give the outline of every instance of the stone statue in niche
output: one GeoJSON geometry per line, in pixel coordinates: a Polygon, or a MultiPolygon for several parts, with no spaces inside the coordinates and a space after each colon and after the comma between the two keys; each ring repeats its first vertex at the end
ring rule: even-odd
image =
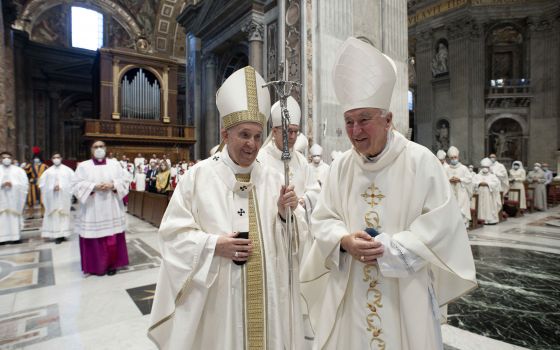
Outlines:
{"type": "Polygon", "coordinates": [[[450,147],[449,140],[449,123],[445,120],[440,120],[436,126],[435,136],[436,138],[436,149],[439,149],[446,150],[450,147]]]}
{"type": "Polygon", "coordinates": [[[488,133],[488,147],[490,148],[488,153],[495,153],[499,160],[507,162],[517,160],[526,161],[522,159],[523,153],[523,133],[520,124],[515,120],[511,118],[501,118],[493,123],[488,133]]]}
{"type": "Polygon", "coordinates": [[[506,132],[502,128],[498,133],[494,132],[489,133],[494,136],[494,147],[497,158],[505,158],[512,154],[517,154],[519,140],[518,138],[519,134],[514,132],[506,132]]]}
{"type": "Polygon", "coordinates": [[[436,53],[432,61],[432,71],[433,77],[442,76],[440,75],[448,74],[449,70],[448,69],[448,48],[444,41],[439,41],[436,53]]]}

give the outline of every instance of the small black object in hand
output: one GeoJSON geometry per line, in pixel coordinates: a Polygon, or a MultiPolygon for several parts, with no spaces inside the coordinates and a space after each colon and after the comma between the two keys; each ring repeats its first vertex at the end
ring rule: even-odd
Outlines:
{"type": "MultiPolygon", "coordinates": [[[[237,236],[234,238],[248,239],[249,237],[249,232],[239,232],[237,236]]],[[[237,265],[243,265],[247,262],[245,261],[232,261],[237,265]]]]}
{"type": "Polygon", "coordinates": [[[375,237],[380,234],[376,229],[372,228],[367,228],[363,230],[371,236],[371,237],[375,237]]]}

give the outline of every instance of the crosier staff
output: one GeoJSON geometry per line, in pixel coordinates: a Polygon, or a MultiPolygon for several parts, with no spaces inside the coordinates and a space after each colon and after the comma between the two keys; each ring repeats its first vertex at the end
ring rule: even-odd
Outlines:
{"type": "MultiPolygon", "coordinates": [[[[290,123],[290,116],[287,107],[287,100],[295,86],[302,86],[300,82],[279,80],[269,82],[262,87],[273,86],[279,97],[282,116],[282,131],[283,143],[281,160],[283,161],[284,165],[285,186],[287,189],[290,183],[289,172],[289,163],[291,159],[288,140],[289,131],[288,127],[290,123]]],[[[292,220],[292,210],[289,206],[285,208],[285,213],[288,241],[289,290],[289,298],[290,302],[289,313],[289,349],[294,350],[293,322],[294,318],[293,287],[293,263],[292,246],[294,238],[292,220]]]]}

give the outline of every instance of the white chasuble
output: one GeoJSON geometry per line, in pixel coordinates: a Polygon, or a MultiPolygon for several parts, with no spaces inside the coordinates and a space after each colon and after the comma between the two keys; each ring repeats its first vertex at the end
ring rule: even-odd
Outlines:
{"type": "Polygon", "coordinates": [[[114,159],[105,158],[101,163],[91,159],[78,164],[72,184],[72,194],[78,199],[80,206],[75,229],[83,238],[97,238],[114,235],[114,234],[124,232],[126,228],[126,222],[123,198],[128,194],[130,181],[130,176],[128,172],[120,166],[119,162],[114,159]],[[95,186],[101,183],[111,183],[115,186],[113,191],[96,191],[95,186]]]}
{"type": "Polygon", "coordinates": [[[41,190],[42,198],[45,209],[41,232],[42,238],[57,238],[70,236],[72,232],[71,221],[71,212],[72,198],[71,187],[74,175],[74,171],[70,168],[62,164],[58,166],[51,166],[40,177],[38,185],[41,190]],[[57,191],[54,190],[58,187],[57,191]]]}
{"type": "MultiPolygon", "coordinates": [[[[249,173],[242,175],[228,156],[227,148],[220,153],[197,164],[186,173],[174,193],[162,221],[158,235],[163,261],[161,266],[151,318],[149,336],[160,349],[263,349],[282,350],[288,347],[289,324],[288,315],[289,300],[287,242],[285,228],[277,213],[277,207],[279,175],[256,162],[252,166],[249,173]],[[241,266],[237,265],[230,259],[213,254],[219,237],[233,232],[248,232],[253,245],[253,251],[247,262],[241,266]]],[[[293,250],[295,281],[292,291],[295,315],[300,315],[298,278],[299,267],[297,250],[293,250]]],[[[302,210],[298,208],[294,213],[296,237],[305,240],[306,228],[302,210]]],[[[296,350],[303,347],[302,319],[296,317],[294,323],[296,350]]]]}
{"type": "Polygon", "coordinates": [[[499,222],[499,212],[502,206],[500,191],[501,187],[500,181],[497,176],[489,172],[485,174],[483,173],[476,174],[473,179],[473,183],[478,192],[478,220],[480,220],[487,224],[495,224],[499,222]]]}
{"type": "Polygon", "coordinates": [[[11,186],[0,187],[0,242],[15,241],[20,239],[20,232],[23,227],[23,212],[26,201],[29,184],[29,181],[24,170],[14,165],[5,166],[0,164],[0,186],[6,182],[10,182],[11,186]]]}
{"type": "Polygon", "coordinates": [[[458,203],[462,213],[466,227],[468,227],[471,217],[470,206],[471,208],[472,188],[472,176],[469,170],[465,165],[459,163],[456,165],[449,165],[446,169],[446,173],[449,180],[454,177],[459,179],[461,182],[452,183],[450,182],[451,189],[458,203]]]}
{"type": "Polygon", "coordinates": [[[474,264],[463,220],[442,166],[429,150],[406,139],[394,130],[390,143],[374,162],[369,162],[353,149],[346,152],[333,163],[312,217],[313,233],[315,241],[303,265],[300,276],[302,292],[310,308],[310,315],[315,334],[314,349],[378,349],[427,350],[442,349],[442,342],[439,327],[439,307],[458,297],[476,286],[474,264]],[[374,227],[381,233],[377,238],[385,247],[385,254],[375,265],[367,266],[340,250],[340,241],[345,235],[363,230],[367,227],[374,227]],[[324,284],[318,289],[315,281],[320,281],[324,284]]]}
{"type": "Polygon", "coordinates": [[[524,183],[526,179],[526,171],[521,168],[519,169],[509,169],[509,178],[511,183],[510,186],[510,190],[514,189],[519,191],[519,197],[517,193],[509,191],[509,199],[519,201],[520,209],[527,209],[526,200],[526,196],[524,183]]]}

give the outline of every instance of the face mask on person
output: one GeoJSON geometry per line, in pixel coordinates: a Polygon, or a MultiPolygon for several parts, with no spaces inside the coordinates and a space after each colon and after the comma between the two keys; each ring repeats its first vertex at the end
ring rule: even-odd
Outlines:
{"type": "Polygon", "coordinates": [[[2,163],[4,166],[8,166],[12,164],[12,162],[11,158],[4,158],[2,159],[2,163]]]}
{"type": "Polygon", "coordinates": [[[460,162],[456,159],[451,159],[450,162],[451,165],[456,165],[460,162]]]}
{"type": "Polygon", "coordinates": [[[492,163],[495,163],[496,162],[496,158],[492,157],[490,159],[492,163]]]}
{"type": "Polygon", "coordinates": [[[60,158],[56,158],[52,160],[52,161],[55,166],[59,166],[61,164],[61,160],[60,158]]]}
{"type": "Polygon", "coordinates": [[[542,169],[545,171],[549,170],[548,169],[548,167],[543,167],[542,169]]]}
{"type": "Polygon", "coordinates": [[[487,168],[482,168],[481,171],[483,174],[487,174],[489,171],[489,169],[487,168]]]}
{"type": "Polygon", "coordinates": [[[94,151],[94,157],[97,159],[103,159],[105,157],[106,153],[105,149],[103,148],[96,148],[94,151]]]}
{"type": "Polygon", "coordinates": [[[321,156],[313,156],[312,159],[313,163],[318,164],[319,164],[321,160],[321,156]]]}
{"type": "Polygon", "coordinates": [[[33,160],[34,164],[39,164],[40,163],[40,159],[38,158],[34,158],[33,160]]]}
{"type": "Polygon", "coordinates": [[[519,166],[517,165],[513,165],[513,169],[516,170],[520,169],[519,168],[519,166]]]}
{"type": "Polygon", "coordinates": [[[535,171],[539,171],[540,167],[536,166],[534,168],[535,171]]]}

